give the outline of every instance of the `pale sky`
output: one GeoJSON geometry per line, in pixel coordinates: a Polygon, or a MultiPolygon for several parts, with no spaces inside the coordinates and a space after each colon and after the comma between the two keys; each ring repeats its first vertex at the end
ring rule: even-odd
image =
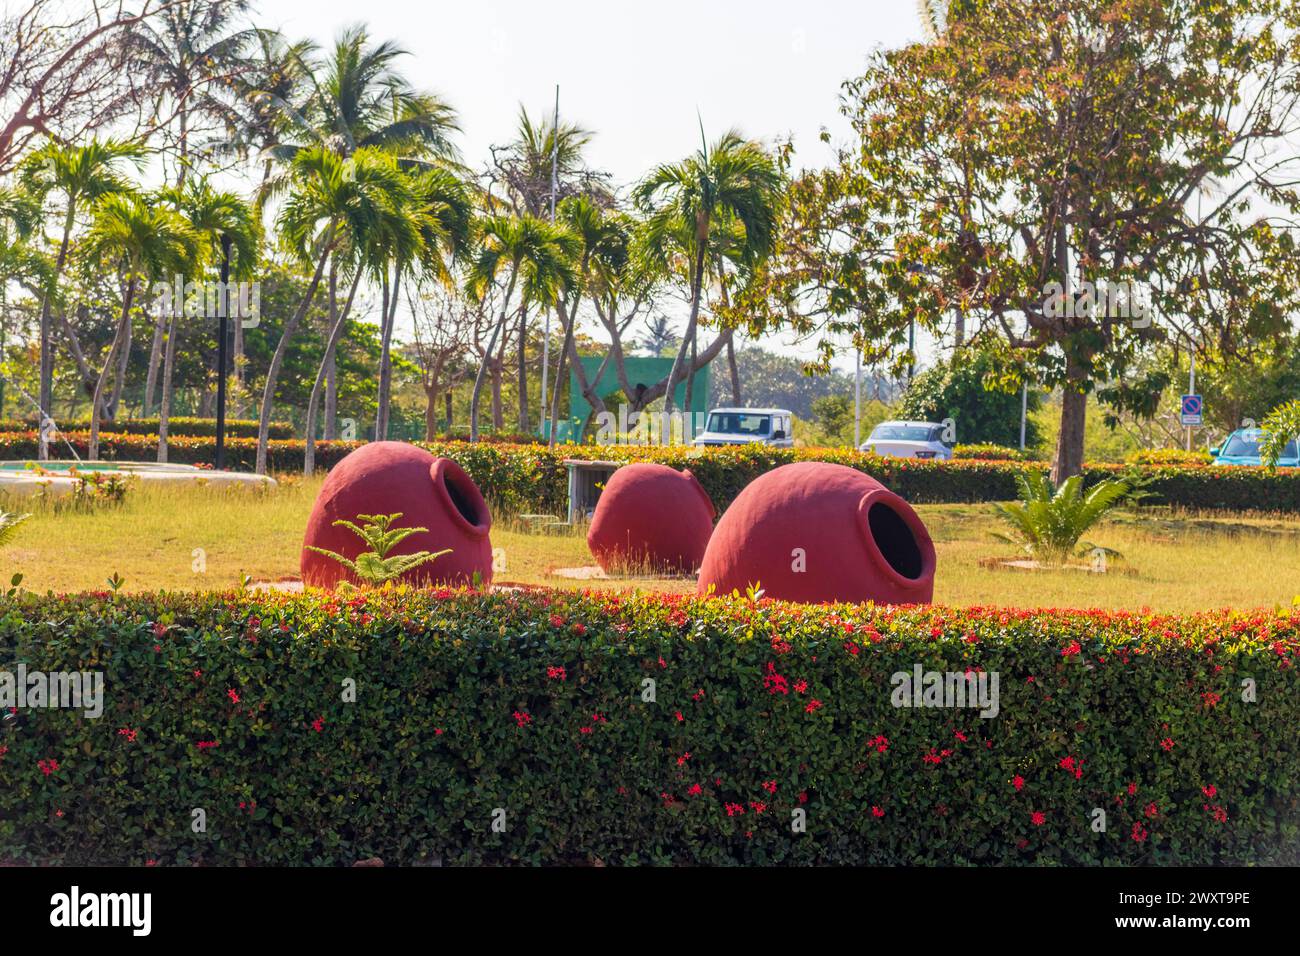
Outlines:
{"type": "Polygon", "coordinates": [[[802,166],[824,166],[830,151],[817,140],[822,127],[843,140],[849,129],[837,110],[840,83],[859,72],[874,46],[895,47],[922,36],[912,0],[676,0],[630,3],[618,0],[497,0],[413,3],[396,0],[260,0],[256,21],[280,27],[290,38],[309,37],[326,45],[343,26],[364,21],[375,39],[395,39],[411,53],[400,66],[417,87],[439,92],[459,111],[463,133],[459,141],[470,166],[480,167],[491,145],[510,139],[521,102],[535,116],[550,115],[558,83],[561,115],[596,132],[589,154],[594,166],[610,170],[619,184],[636,180],[655,163],[681,158],[699,146],[699,114],[710,139],[734,125],[748,136],[768,140],[793,134],[802,166]]]}
{"type": "MultiPolygon", "coordinates": [[[[511,139],[521,102],[535,119],[551,115],[558,83],[561,119],[579,123],[595,134],[587,153],[592,166],[609,171],[620,188],[636,181],[657,163],[681,159],[700,146],[700,120],[710,140],[733,126],[749,137],[771,142],[794,138],[796,168],[826,166],[834,152],[818,138],[827,128],[836,142],[845,142],[852,131],[839,112],[840,85],[861,72],[873,47],[897,47],[922,37],[914,0],[663,0],[629,3],[624,0],[495,0],[415,3],[396,0],[260,0],[254,21],[279,28],[291,39],[307,37],[327,46],[341,28],[363,21],[375,40],[394,39],[410,52],[399,67],[417,88],[438,92],[458,110],[462,132],[458,141],[467,165],[481,171],[492,146],[511,139]]],[[[816,349],[775,335],[760,342],[765,347],[812,358],[816,349]]],[[[834,364],[852,370],[851,353],[834,364]]],[[[917,342],[922,356],[930,352],[929,342],[917,342]]]]}

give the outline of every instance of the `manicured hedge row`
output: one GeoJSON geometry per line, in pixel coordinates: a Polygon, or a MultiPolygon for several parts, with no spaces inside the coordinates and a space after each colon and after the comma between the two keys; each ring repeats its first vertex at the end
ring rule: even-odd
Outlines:
{"type": "Polygon", "coordinates": [[[677,864],[1260,864],[1297,862],[1300,845],[1299,617],[1292,615],[1143,616],[1092,611],[836,607],[539,592],[389,592],[354,597],[197,595],[32,597],[0,600],[0,660],[47,672],[97,668],[104,673],[107,704],[99,720],[66,710],[20,708],[0,729],[0,858],[46,863],[336,865],[378,856],[386,862],[677,864]],[[982,719],[973,708],[895,707],[893,674],[923,671],[998,674],[998,716],[982,719]]]}
{"type": "MultiPolygon", "coordinates": [[[[188,417],[168,417],[168,436],[215,437],[216,431],[215,419],[188,417]]],[[[101,422],[101,432],[158,437],[159,418],[148,418],[101,422]]],[[[254,420],[237,420],[227,419],[226,424],[226,437],[257,437],[259,423],[254,420]]],[[[0,432],[34,432],[37,426],[34,421],[0,420],[0,432]]],[[[286,422],[271,422],[269,428],[269,436],[274,439],[290,439],[294,437],[293,424],[286,422]]],[[[69,432],[89,431],[90,425],[89,418],[59,423],[59,427],[69,432]]]]}
{"type": "MultiPolygon", "coordinates": [[[[945,462],[877,457],[846,449],[783,449],[760,446],[736,446],[697,450],[682,446],[556,446],[487,441],[477,443],[451,440],[417,444],[458,461],[481,487],[494,506],[505,513],[565,513],[567,506],[567,458],[621,461],[656,461],[678,468],[691,468],[722,512],[746,484],[764,472],[789,462],[813,460],[837,462],[864,471],[912,503],[972,503],[1010,500],[1017,496],[1016,476],[1030,469],[1046,472],[1046,463],[970,459],[945,462]]],[[[1281,469],[1271,474],[1257,468],[1097,464],[1085,468],[1087,484],[1128,472],[1149,478],[1147,502],[1188,508],[1300,512],[1300,469],[1281,469]]],[[[155,460],[157,442],[144,436],[112,435],[101,438],[101,458],[155,460]]],[[[215,451],[213,439],[180,437],[169,441],[169,460],[179,463],[211,463],[215,451]]],[[[269,467],[272,472],[294,472],[302,468],[303,442],[294,440],[269,443],[269,467]]],[[[36,457],[35,433],[0,433],[0,460],[36,457]]],[[[249,470],[255,466],[256,441],[245,437],[227,440],[227,468],[249,470]]],[[[316,466],[327,470],[361,442],[317,442],[316,466]]],[[[88,433],[72,433],[69,437],[81,456],[87,453],[88,433]]]]}

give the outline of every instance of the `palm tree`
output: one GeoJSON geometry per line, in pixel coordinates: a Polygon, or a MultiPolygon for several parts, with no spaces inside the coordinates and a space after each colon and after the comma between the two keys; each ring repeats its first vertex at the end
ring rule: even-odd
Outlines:
{"type": "MultiPolygon", "coordinates": [[[[15,281],[39,296],[42,289],[48,286],[50,271],[49,263],[31,243],[41,217],[41,204],[36,198],[19,189],[0,187],[0,364],[4,361],[7,347],[8,317],[7,289],[10,282],[15,281]]],[[[4,380],[0,377],[0,418],[4,412],[4,380]]]]}
{"type": "MultiPolygon", "coordinates": [[[[469,277],[469,293],[480,300],[486,298],[489,286],[498,281],[503,271],[506,277],[500,312],[484,354],[490,357],[510,316],[510,307],[519,279],[524,279],[521,308],[530,303],[553,304],[562,290],[572,288],[576,281],[574,262],[579,253],[579,240],[566,229],[524,213],[518,216],[488,216],[479,223],[479,252],[469,277]]],[[[488,363],[485,357],[477,373],[471,399],[471,442],[478,439],[478,403],[488,363]]]]}
{"type": "Polygon", "coordinates": [[[228,131],[237,128],[240,119],[229,94],[237,78],[250,66],[247,52],[257,37],[253,28],[236,28],[236,21],[248,12],[248,0],[172,0],[123,37],[127,57],[125,69],[144,80],[145,88],[153,93],[152,114],[163,117],[170,106],[176,120],[177,186],[183,186],[191,166],[192,140],[196,123],[219,125],[228,131]]]}
{"type": "Polygon", "coordinates": [[[576,195],[565,199],[558,207],[558,219],[579,241],[580,249],[577,273],[579,284],[572,290],[566,290],[560,297],[557,312],[561,322],[563,338],[549,413],[550,427],[549,445],[553,447],[557,440],[560,399],[569,352],[573,350],[578,308],[583,292],[594,298],[609,289],[615,273],[625,267],[628,261],[630,230],[626,216],[606,211],[588,195],[576,195]]]}
{"type": "MultiPolygon", "coordinates": [[[[66,262],[71,235],[80,209],[109,195],[127,192],[132,185],[122,174],[123,167],[134,164],[138,169],[146,154],[139,143],[108,139],[94,140],[80,147],[49,142],[29,156],[21,168],[21,180],[32,194],[44,196],[57,191],[64,199],[63,229],[54,265],[41,296],[40,317],[40,380],[38,400],[43,414],[48,416],[51,408],[54,358],[52,342],[52,311],[66,262]]],[[[65,309],[60,309],[61,326],[78,366],[84,384],[91,382],[93,378],[65,309]]],[[[48,444],[42,439],[39,451],[40,460],[48,459],[48,444]]],[[[99,413],[96,405],[92,410],[92,418],[99,413]]]]}
{"type": "Polygon", "coordinates": [[[400,243],[392,244],[394,266],[391,285],[388,281],[387,262],[383,263],[386,313],[381,325],[381,350],[375,439],[384,441],[387,437],[391,402],[391,348],[401,281],[404,272],[411,270],[413,280],[422,278],[447,286],[452,283],[451,264],[466,253],[469,243],[473,204],[466,184],[450,170],[436,167],[428,167],[412,172],[410,202],[407,220],[414,229],[418,242],[404,246],[400,243]]]}
{"type": "Polygon", "coordinates": [[[352,282],[342,311],[331,320],[324,356],[310,396],[306,419],[305,474],[313,473],[316,411],[321,390],[330,368],[362,274],[383,274],[386,282],[389,261],[397,260],[399,277],[404,263],[422,257],[426,213],[417,200],[413,178],[401,170],[392,156],[374,149],[364,149],[352,157],[353,181],[359,187],[344,194],[340,246],[331,269],[341,265],[352,272],[352,282]]]}
{"type": "MultiPolygon", "coordinates": [[[[325,147],[347,158],[364,147],[382,150],[400,158],[404,165],[454,167],[458,156],[451,137],[458,129],[454,110],[436,94],[415,90],[396,68],[396,61],[407,53],[393,42],[372,43],[364,27],[353,27],[342,32],[325,58],[315,57],[312,49],[291,50],[307,92],[301,105],[276,95],[268,100],[279,109],[286,127],[281,141],[269,150],[270,155],[286,163],[308,146],[325,147]]],[[[326,436],[332,436],[336,388],[335,357],[330,351],[326,379],[326,436]]],[[[330,276],[327,338],[338,321],[334,276],[330,276]]],[[[393,304],[384,308],[380,323],[386,323],[393,304]]]]}
{"type": "Polygon", "coordinates": [[[287,128],[283,141],[271,148],[272,156],[288,163],[302,150],[312,146],[325,147],[346,157],[365,147],[377,148],[409,160],[455,161],[457,153],[450,136],[458,130],[454,110],[437,95],[415,90],[393,64],[407,52],[392,41],[373,44],[363,26],[342,31],[325,60],[313,58],[311,48],[291,49],[308,91],[306,101],[300,107],[277,95],[270,100],[279,108],[287,128]]]}
{"type": "MultiPolygon", "coordinates": [[[[250,204],[234,193],[214,189],[205,177],[190,179],[183,187],[164,190],[161,197],[188,222],[201,241],[199,254],[194,263],[194,278],[200,278],[218,261],[223,237],[229,239],[232,262],[231,281],[247,281],[254,275],[259,257],[261,231],[259,219],[250,204]]],[[[172,399],[174,362],[181,303],[173,303],[172,316],[158,316],[146,382],[145,401],[146,412],[152,407],[159,349],[165,332],[166,350],[163,366],[162,399],[159,408],[159,462],[166,462],[168,451],[168,422],[172,399]]]]}
{"type": "Polygon", "coordinates": [[[291,161],[288,180],[272,182],[272,189],[282,188],[287,181],[293,185],[279,215],[278,226],[282,239],[299,263],[315,267],[299,306],[287,322],[268,368],[261,405],[255,471],[265,475],[270,422],[276,383],[290,341],[309,310],[327,264],[343,239],[340,229],[347,215],[347,194],[350,188],[351,174],[349,161],[331,150],[317,147],[300,151],[291,161]]]}
{"type": "Polygon", "coordinates": [[[777,162],[763,147],[731,130],[710,147],[705,143],[696,154],[679,163],[659,166],[636,189],[636,200],[648,212],[644,229],[645,251],[649,260],[667,272],[675,259],[684,260],[691,306],[686,329],[670,372],[665,399],[665,412],[672,413],[676,386],[686,374],[685,357],[694,347],[706,270],[725,246],[738,263],[749,266],[770,254],[784,179],[777,162]]]}
{"type": "Polygon", "coordinates": [[[89,454],[91,460],[98,459],[99,415],[105,383],[129,328],[135,298],[141,284],[173,272],[186,270],[199,254],[200,238],[183,218],[164,203],[132,193],[111,193],[98,201],[87,237],[87,248],[93,262],[116,264],[120,271],[123,287],[120,317],[103,367],[99,373],[93,394],[89,454]]]}

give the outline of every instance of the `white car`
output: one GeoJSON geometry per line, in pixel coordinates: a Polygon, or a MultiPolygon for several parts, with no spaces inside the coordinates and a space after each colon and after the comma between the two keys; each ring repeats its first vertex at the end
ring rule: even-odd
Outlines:
{"type": "Polygon", "coordinates": [[[694,439],[693,443],[696,447],[761,443],[778,447],[793,447],[792,426],[793,413],[786,409],[758,408],[720,408],[710,411],[705,430],[694,439]]]}
{"type": "Polygon", "coordinates": [[[931,460],[950,460],[953,456],[953,444],[944,440],[945,425],[928,422],[906,421],[888,421],[877,425],[868,438],[860,447],[861,451],[889,457],[917,458],[931,460]]]}

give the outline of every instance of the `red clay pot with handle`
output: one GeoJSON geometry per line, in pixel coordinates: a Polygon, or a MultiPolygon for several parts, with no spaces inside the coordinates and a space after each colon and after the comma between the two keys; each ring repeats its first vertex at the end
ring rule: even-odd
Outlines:
{"type": "Polygon", "coordinates": [[[761,587],[767,597],[809,603],[832,602],[929,603],[934,595],[935,549],[925,526],[908,503],[865,474],[845,466],[821,462],[787,464],[766,473],[747,485],[724,513],[711,538],[699,575],[698,593],[728,594],[734,589],[744,593],[751,584],[761,587]]]}
{"type": "Polygon", "coordinates": [[[701,565],[712,531],[716,511],[710,497],[690,471],[677,471],[661,464],[637,463],[618,468],[608,481],[598,501],[587,536],[589,548],[601,567],[608,572],[640,567],[667,572],[692,573],[701,565]]]}
{"type": "Polygon", "coordinates": [[[307,545],[325,548],[353,560],[368,547],[352,530],[332,526],[340,518],[359,524],[358,515],[403,513],[393,527],[425,527],[427,532],[410,535],[393,549],[392,555],[452,548],[452,552],[408,571],[398,580],[413,584],[472,584],[476,573],[485,586],[492,579],[492,552],[489,536],[492,516],[478,488],[458,464],[406,443],[385,441],[367,444],[350,453],[331,470],[321,488],[308,521],[300,565],[304,584],[330,589],[343,580],[359,583],[350,571],[331,558],[308,549],[307,545]]]}

